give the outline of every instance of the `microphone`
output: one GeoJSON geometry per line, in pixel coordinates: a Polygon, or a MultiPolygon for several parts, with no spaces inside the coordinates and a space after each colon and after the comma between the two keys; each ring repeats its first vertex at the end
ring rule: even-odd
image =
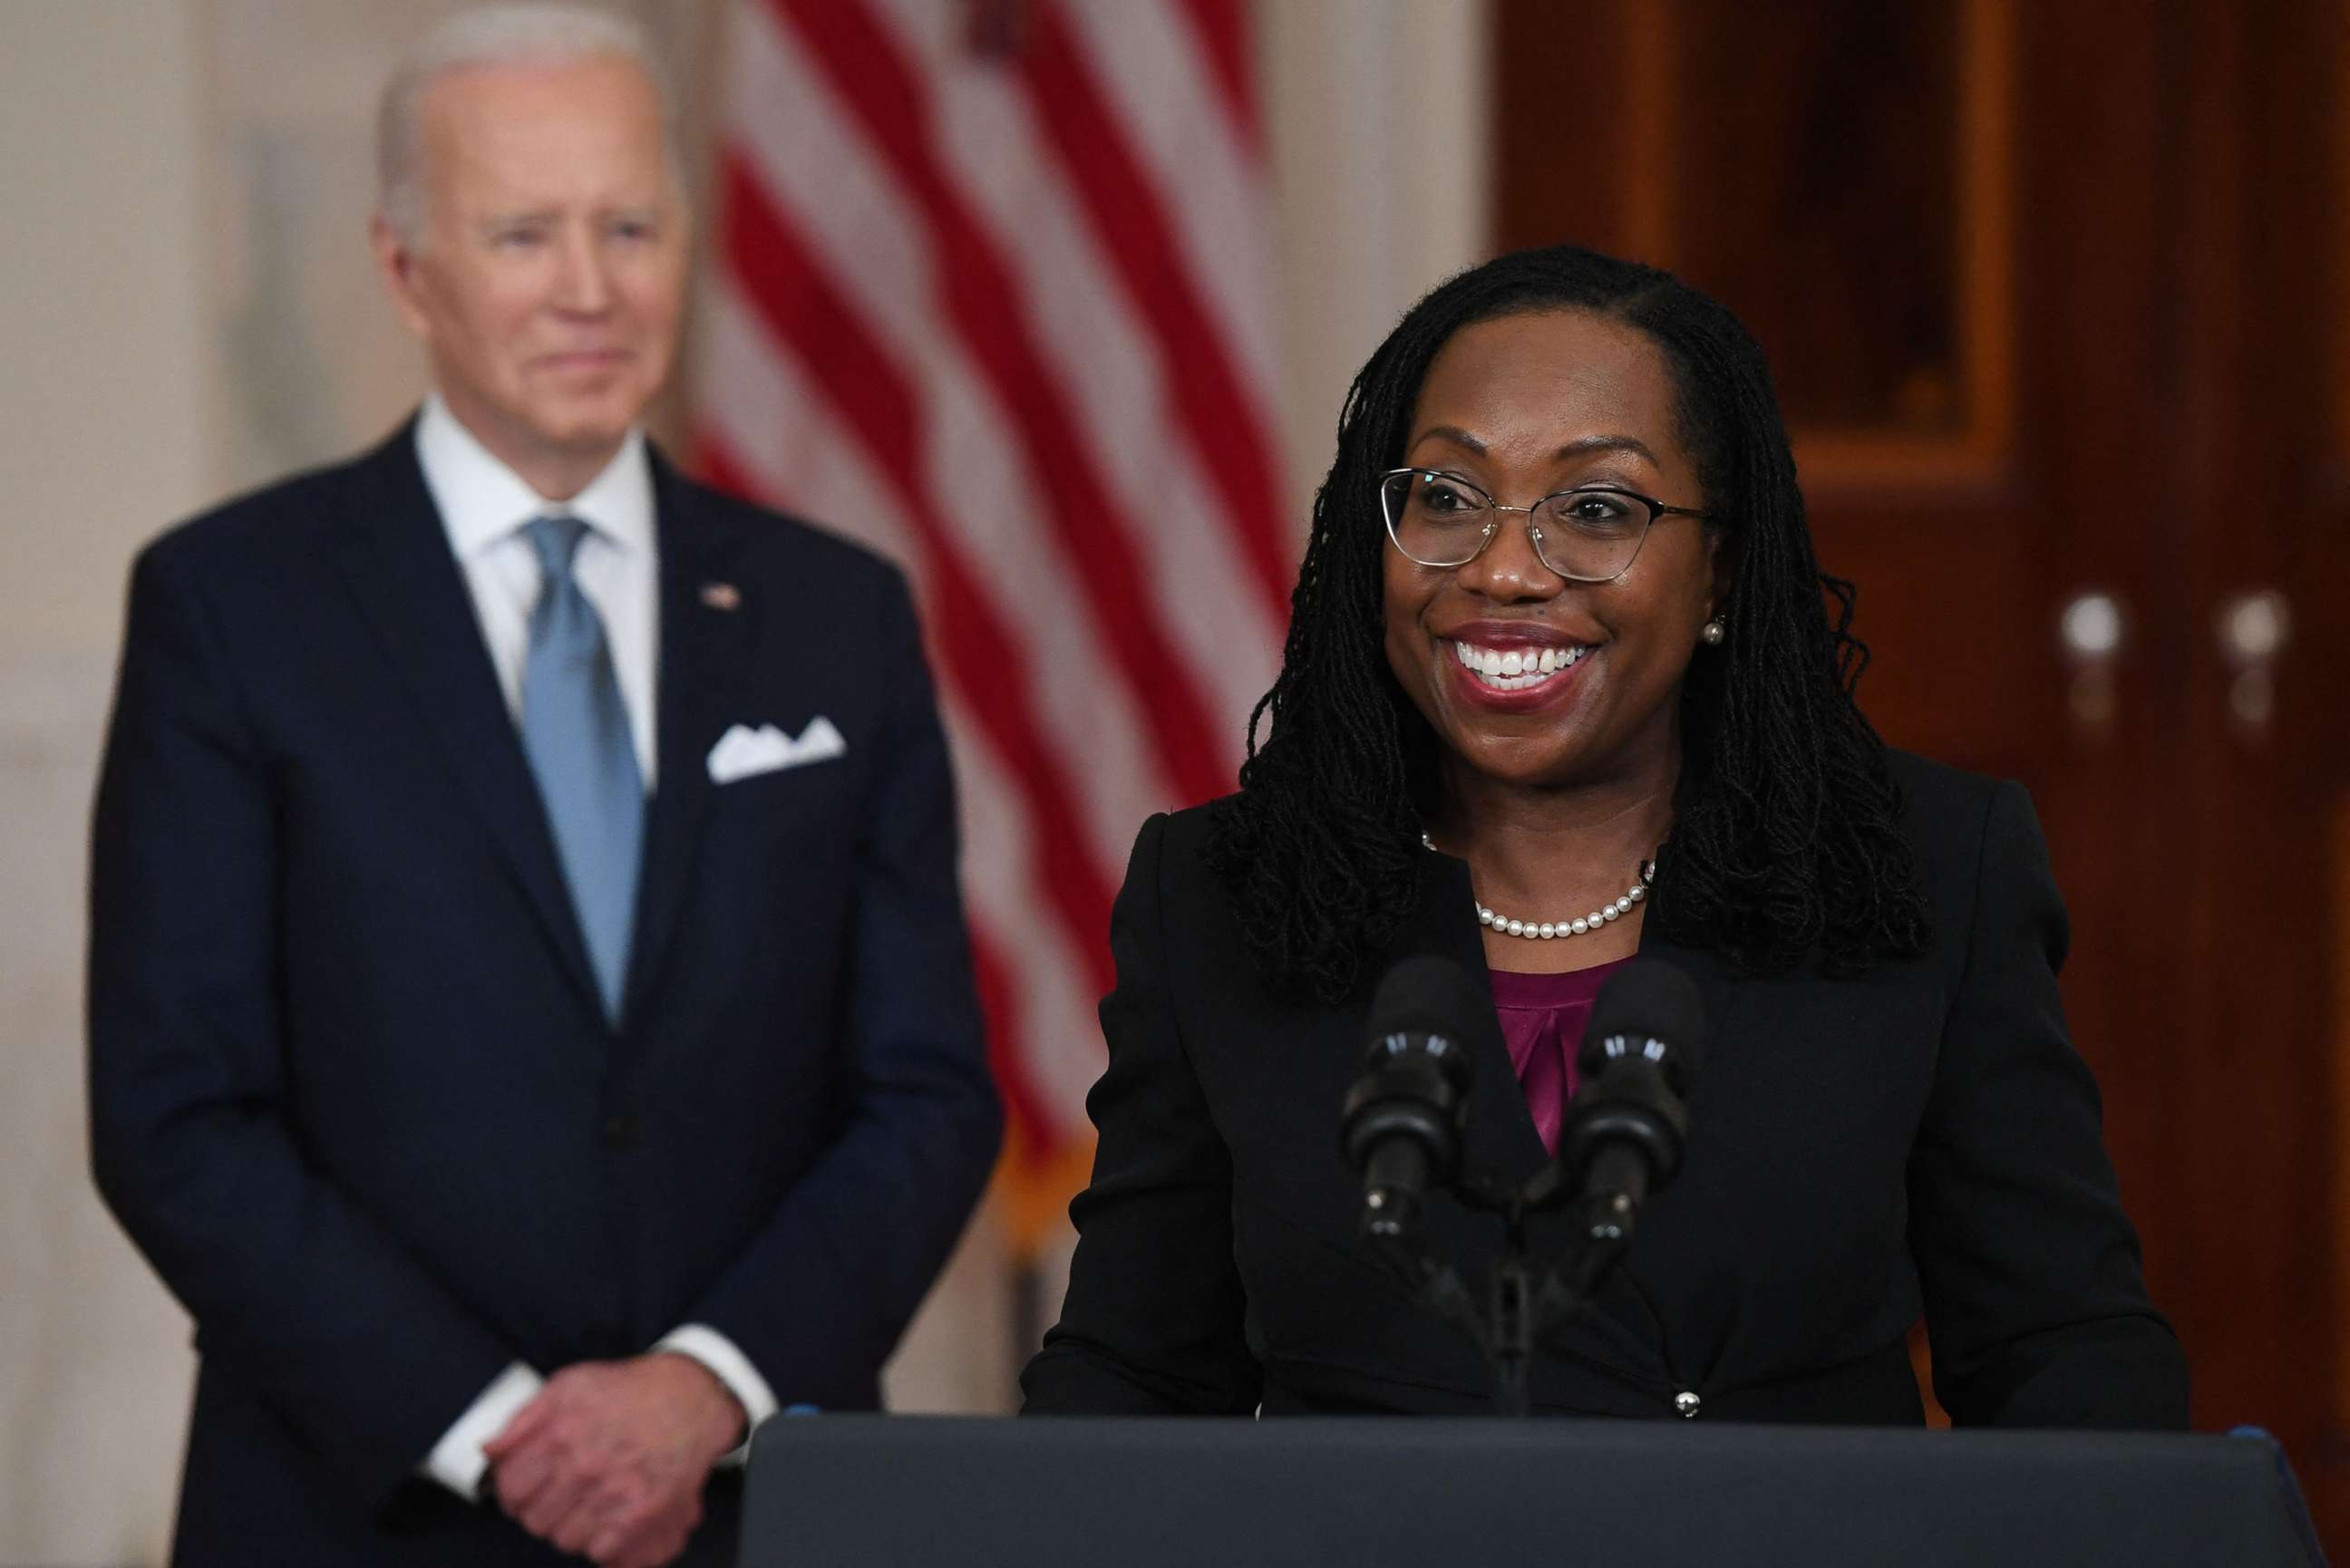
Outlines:
{"type": "Polygon", "coordinates": [[[1682,971],[1656,960],[1634,961],[1608,979],[1596,997],[1576,1059],[1581,1083],[1561,1133],[1558,1158],[1573,1188],[1598,1199],[1593,1211],[1625,1218],[1652,1192],[1662,1189],[1679,1169],[1688,1126],[1685,1102],[1701,1061],[1706,1028],[1702,1000],[1695,984],[1682,971]]]}
{"type": "Polygon", "coordinates": [[[1375,1239],[1396,1240],[1416,1229],[1426,1189],[1448,1181],[1458,1168],[1466,1123],[1471,1065],[1466,1042],[1467,1025],[1490,1005],[1475,982],[1462,968],[1441,957],[1423,956],[1406,960],[1385,974],[1375,992],[1369,1016],[1369,1042],[1361,1073],[1344,1098],[1341,1125],[1342,1147],[1350,1166],[1361,1173],[1364,1185],[1363,1232],[1375,1239]]]}

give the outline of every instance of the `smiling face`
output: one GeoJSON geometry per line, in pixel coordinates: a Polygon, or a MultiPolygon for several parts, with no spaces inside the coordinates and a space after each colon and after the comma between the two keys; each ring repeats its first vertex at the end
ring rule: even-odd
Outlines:
{"type": "MultiPolygon", "coordinates": [[[[1700,520],[1666,515],[1652,524],[1631,568],[1609,584],[1572,583],[1547,569],[1531,545],[1524,513],[1503,512],[1483,553],[1457,568],[1419,566],[1388,545],[1384,556],[1385,649],[1396,679],[1443,742],[1451,765],[1503,784],[1549,787],[1651,776],[1667,789],[1679,764],[1678,692],[1703,627],[1727,587],[1717,533],[1700,520]]],[[[1568,488],[1607,483],[1681,507],[1705,508],[1694,462],[1677,437],[1675,387],[1662,350],[1640,330],[1586,312],[1565,310],[1505,317],[1461,328],[1434,358],[1421,386],[1400,463],[1459,476],[1505,505],[1523,506],[1568,488]]]]}
{"type": "Polygon", "coordinates": [[[504,65],[456,69],[429,88],[422,104],[423,232],[408,236],[380,219],[376,237],[380,263],[407,326],[426,344],[436,385],[458,419],[495,454],[551,499],[575,493],[609,460],[667,376],[676,342],[687,264],[686,223],[665,156],[659,92],[639,68],[623,57],[596,57],[559,66],[504,65]]]}

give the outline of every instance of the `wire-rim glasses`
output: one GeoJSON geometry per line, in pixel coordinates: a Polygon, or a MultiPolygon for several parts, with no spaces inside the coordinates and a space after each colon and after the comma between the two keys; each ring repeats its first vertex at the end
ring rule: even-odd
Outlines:
{"type": "Polygon", "coordinates": [[[1408,559],[1427,567],[1450,568],[1466,565],[1482,552],[1498,534],[1502,512],[1525,513],[1530,540],[1538,559],[1551,573],[1573,583],[1601,584],[1614,581],[1630,569],[1657,518],[1671,515],[1704,519],[1710,515],[1612,484],[1589,484],[1556,492],[1523,507],[1499,504],[1481,487],[1455,474],[1429,469],[1399,468],[1382,473],[1379,482],[1382,512],[1392,545],[1408,559]]]}

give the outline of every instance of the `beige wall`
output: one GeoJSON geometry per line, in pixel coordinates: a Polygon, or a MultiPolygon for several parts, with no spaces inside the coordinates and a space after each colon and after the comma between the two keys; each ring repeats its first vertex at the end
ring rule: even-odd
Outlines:
{"type": "Polygon", "coordinates": [[[1482,259],[1489,228],[1487,11],[1482,0],[1257,0],[1259,50],[1275,182],[1275,223],[1283,338],[1283,439],[1301,540],[1311,497],[1332,457],[1338,410],[1354,374],[1410,303],[1444,276],[1482,259]]]}
{"type": "Polygon", "coordinates": [[[0,1563],[155,1561],[172,1494],[187,1360],[185,1324],[96,1205],[85,1172],[79,1068],[82,837],[128,556],[140,537],[219,484],[213,373],[196,261],[203,233],[195,166],[194,5],[183,3],[16,0],[0,10],[0,206],[9,233],[0,256],[0,1563]]]}
{"type": "MultiPolygon", "coordinates": [[[[240,487],[349,449],[382,430],[417,395],[420,373],[367,273],[368,99],[398,43],[450,0],[0,0],[0,1564],[110,1565],[161,1560],[191,1366],[185,1323],[95,1202],[86,1179],[79,1057],[82,877],[88,796],[130,552],[161,526],[240,487]]],[[[1261,47],[1274,171],[1283,308],[1283,434],[1298,517],[1327,460],[1338,403],[1355,368],[1414,295],[1476,254],[1484,229],[1482,0],[1261,0],[1261,47]]],[[[891,1368],[892,1400],[908,1408],[1000,1408],[1010,1399],[1012,1332],[1003,1265],[983,1221],[891,1368]]],[[[642,0],[694,76],[720,43],[715,0],[642,0]]]]}
{"type": "Polygon", "coordinates": [[[7,369],[0,380],[0,481],[4,479],[9,568],[0,575],[0,647],[10,656],[111,655],[124,553],[163,515],[217,482],[211,457],[218,432],[205,396],[212,379],[197,260],[202,232],[194,154],[197,82],[187,66],[196,39],[194,6],[168,0],[15,0],[0,13],[0,189],[9,237],[0,254],[0,337],[7,369]]]}

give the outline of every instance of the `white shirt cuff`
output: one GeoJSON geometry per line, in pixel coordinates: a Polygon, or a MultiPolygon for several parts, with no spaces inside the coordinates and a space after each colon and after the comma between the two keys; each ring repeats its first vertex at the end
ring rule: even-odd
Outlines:
{"type": "Polygon", "coordinates": [[[469,1501],[480,1501],[482,1481],[489,1465],[484,1449],[544,1387],[544,1379],[528,1366],[519,1361],[509,1366],[441,1438],[418,1471],[469,1501]]]}
{"type": "Polygon", "coordinates": [[[732,1394],[745,1413],[743,1443],[717,1461],[722,1466],[740,1466],[746,1462],[752,1435],[760,1424],[776,1413],[780,1405],[768,1384],[745,1355],[727,1336],[706,1325],[690,1323],[671,1332],[654,1345],[655,1352],[671,1352],[686,1355],[702,1365],[732,1394]]]}

